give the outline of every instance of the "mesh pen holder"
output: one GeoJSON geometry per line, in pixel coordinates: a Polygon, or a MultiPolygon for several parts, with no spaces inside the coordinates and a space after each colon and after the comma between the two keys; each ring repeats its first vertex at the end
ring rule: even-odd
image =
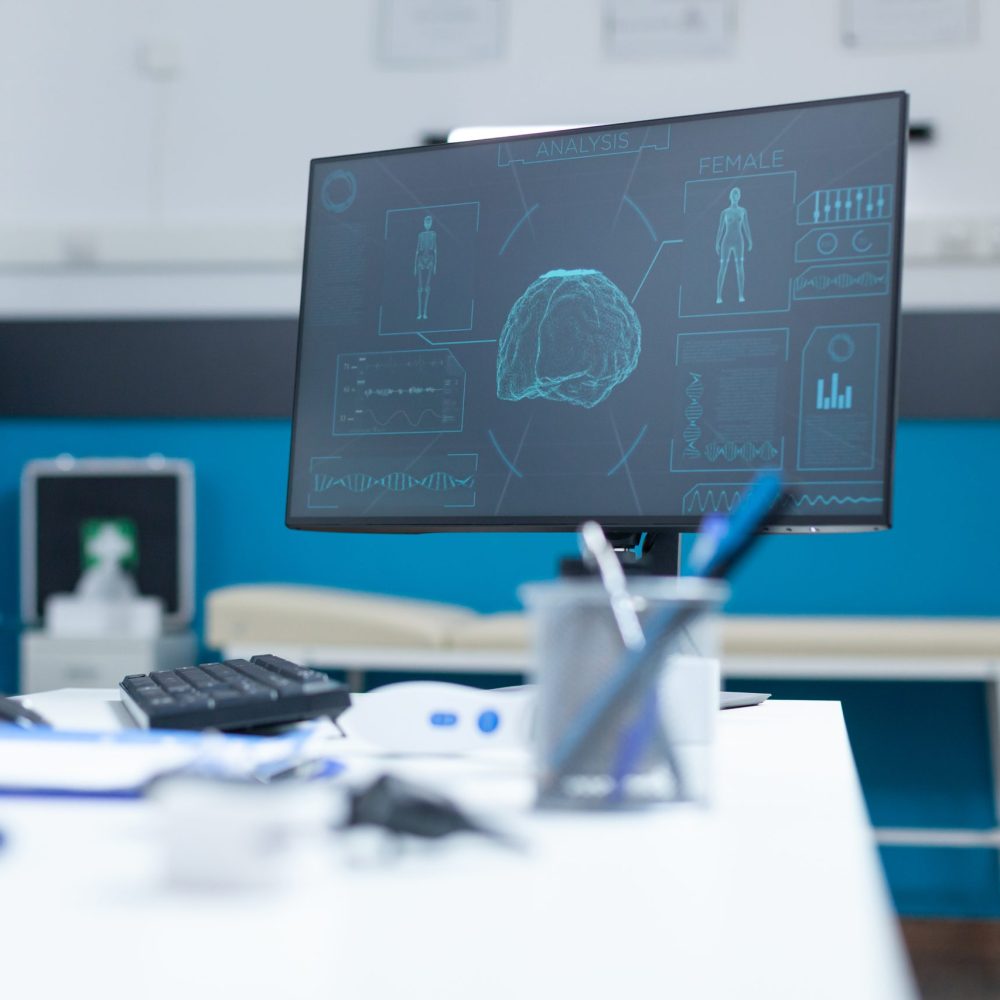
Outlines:
{"type": "Polygon", "coordinates": [[[518,593],[531,613],[534,630],[533,665],[538,687],[534,745],[539,807],[615,809],[680,800],[707,801],[711,793],[711,754],[719,703],[718,611],[728,595],[726,584],[701,578],[637,577],[628,581],[628,591],[649,640],[651,624],[668,618],[673,624],[660,644],[652,640],[639,668],[630,673],[625,669],[637,656],[626,650],[605,591],[598,580],[574,578],[524,585],[518,593]]]}

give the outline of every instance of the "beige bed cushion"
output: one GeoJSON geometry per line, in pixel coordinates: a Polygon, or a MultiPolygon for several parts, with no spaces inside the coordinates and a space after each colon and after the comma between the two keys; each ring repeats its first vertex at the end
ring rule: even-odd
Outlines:
{"type": "Polygon", "coordinates": [[[985,656],[1000,656],[1000,620],[980,618],[818,617],[724,616],[722,623],[723,653],[731,655],[831,655],[888,657],[985,656]]]}
{"type": "MultiPolygon", "coordinates": [[[[891,657],[1000,656],[1000,620],[967,618],[722,616],[723,653],[731,655],[806,655],[891,657]]],[[[455,624],[451,644],[456,649],[493,650],[519,650],[528,648],[531,640],[530,621],[525,613],[480,615],[455,624]]]]}
{"type": "Polygon", "coordinates": [[[456,628],[480,616],[470,609],[443,603],[320,587],[257,584],[226,587],[210,592],[206,599],[206,634],[208,645],[215,647],[248,643],[406,648],[443,648],[456,628]]]}
{"type": "MultiPolygon", "coordinates": [[[[527,650],[531,639],[528,617],[523,613],[481,614],[464,607],[444,603],[319,587],[256,584],[227,587],[211,592],[206,598],[206,632],[208,644],[215,647],[248,643],[383,648],[497,650],[527,650]]],[[[723,616],[722,620],[723,652],[728,655],[802,655],[898,657],[943,656],[1000,656],[1000,619],[943,618],[723,616]]]]}
{"type": "Polygon", "coordinates": [[[531,641],[531,634],[529,618],[525,613],[512,612],[477,616],[470,620],[456,623],[452,632],[450,644],[453,648],[461,650],[527,650],[531,641]]]}

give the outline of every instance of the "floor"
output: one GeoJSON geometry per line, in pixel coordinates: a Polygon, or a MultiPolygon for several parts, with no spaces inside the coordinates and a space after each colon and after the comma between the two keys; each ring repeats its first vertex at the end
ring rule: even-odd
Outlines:
{"type": "Polygon", "coordinates": [[[923,1000],[1000,1000],[1000,921],[973,921],[906,919],[901,922],[903,932],[923,1000]]]}

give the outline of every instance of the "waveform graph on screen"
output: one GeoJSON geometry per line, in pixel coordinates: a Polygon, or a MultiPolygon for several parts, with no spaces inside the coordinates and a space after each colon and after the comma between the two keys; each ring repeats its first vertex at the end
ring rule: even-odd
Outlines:
{"type": "Polygon", "coordinates": [[[797,275],[793,282],[793,297],[796,301],[807,300],[887,295],[890,288],[890,267],[888,261],[872,261],[862,264],[814,265],[797,275]]]}
{"type": "Polygon", "coordinates": [[[310,462],[308,507],[313,510],[335,510],[348,512],[390,515],[402,510],[431,514],[457,508],[474,508],[476,504],[479,453],[429,452],[410,457],[400,454],[329,455],[313,457],[310,462]]]}
{"type": "MultiPolygon", "coordinates": [[[[883,483],[878,480],[824,480],[788,483],[786,487],[788,498],[788,513],[828,513],[833,511],[843,514],[865,514],[878,510],[884,502],[883,483]]],[[[682,506],[684,514],[699,516],[718,513],[731,513],[754,487],[752,482],[701,482],[690,488],[683,496],[682,506]]]]}
{"type": "Polygon", "coordinates": [[[333,432],[335,436],[429,434],[463,430],[466,372],[449,349],[419,349],[417,350],[343,354],[338,356],[334,401],[333,432]]]}

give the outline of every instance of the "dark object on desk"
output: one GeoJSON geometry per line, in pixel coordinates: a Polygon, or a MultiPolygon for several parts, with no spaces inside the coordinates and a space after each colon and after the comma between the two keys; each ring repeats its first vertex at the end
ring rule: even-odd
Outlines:
{"type": "Polygon", "coordinates": [[[347,828],[366,825],[380,827],[394,834],[404,834],[427,839],[435,839],[459,832],[479,833],[507,843],[507,838],[467,816],[455,803],[435,791],[390,775],[382,775],[366,788],[351,794],[350,811],[344,826],[347,828]]]}
{"type": "Polygon", "coordinates": [[[136,722],[143,728],[245,730],[275,726],[325,716],[335,719],[350,705],[350,696],[344,684],[332,681],[323,673],[303,667],[272,654],[260,654],[248,660],[236,659],[176,669],[126,676],[119,684],[123,704],[136,722]]]}
{"type": "Polygon", "coordinates": [[[23,728],[31,728],[37,726],[49,727],[50,723],[41,715],[16,700],[0,696],[0,724],[7,723],[17,725],[23,728]]]}

